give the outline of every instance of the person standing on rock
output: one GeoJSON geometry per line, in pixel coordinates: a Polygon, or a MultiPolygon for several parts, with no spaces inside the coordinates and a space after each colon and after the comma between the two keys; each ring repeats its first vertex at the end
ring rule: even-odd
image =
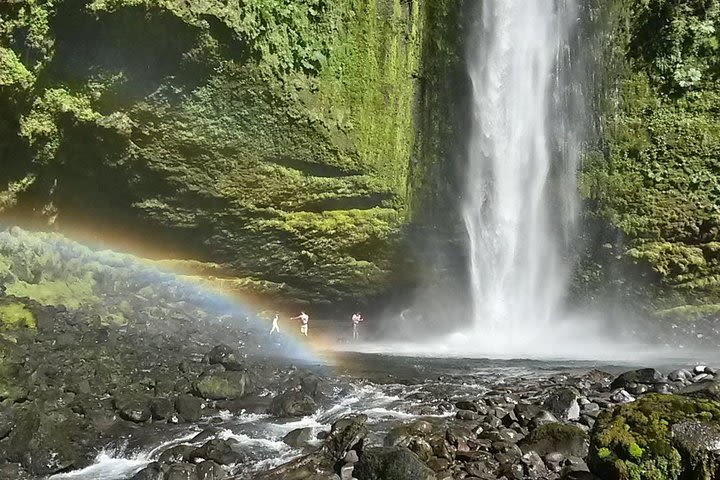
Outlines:
{"type": "Polygon", "coordinates": [[[359,338],[359,323],[363,321],[364,320],[362,316],[359,312],[356,312],[356,313],[352,315],[353,329],[353,340],[358,340],[359,338]]]}
{"type": "Polygon", "coordinates": [[[302,310],[300,316],[292,317],[291,320],[293,320],[300,319],[301,321],[300,333],[305,336],[309,335],[308,334],[308,330],[309,316],[303,311],[302,310]]]}
{"type": "Polygon", "coordinates": [[[275,332],[280,333],[278,322],[279,322],[279,314],[277,313],[276,312],[272,320],[272,327],[270,333],[271,334],[275,332]]]}

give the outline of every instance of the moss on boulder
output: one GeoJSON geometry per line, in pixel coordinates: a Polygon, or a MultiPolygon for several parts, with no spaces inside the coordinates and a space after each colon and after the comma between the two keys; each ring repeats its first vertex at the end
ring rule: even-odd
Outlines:
{"type": "Polygon", "coordinates": [[[674,479],[689,478],[707,480],[713,479],[718,468],[713,452],[720,438],[720,403],[705,399],[696,399],[680,395],[666,395],[650,394],[635,402],[604,412],[599,416],[591,436],[589,463],[594,473],[604,478],[615,480],[674,479]],[[705,440],[700,442],[692,432],[700,429],[715,432],[715,438],[704,435],[705,440]]]}

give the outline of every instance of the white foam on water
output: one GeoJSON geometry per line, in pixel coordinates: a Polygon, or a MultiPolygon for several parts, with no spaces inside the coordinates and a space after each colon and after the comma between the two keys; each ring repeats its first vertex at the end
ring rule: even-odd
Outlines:
{"type": "Polygon", "coordinates": [[[51,476],[48,480],[116,480],[126,478],[136,473],[153,461],[166,449],[190,440],[197,435],[198,431],[194,431],[187,435],[164,442],[154,448],[128,455],[124,446],[113,449],[102,450],[96,457],[93,464],[85,468],[71,472],[51,476]]]}
{"type": "Polygon", "coordinates": [[[236,433],[229,429],[224,429],[218,433],[217,438],[224,440],[233,439],[237,441],[242,445],[253,447],[259,447],[265,449],[279,451],[291,449],[288,445],[281,441],[272,439],[251,437],[242,433],[236,433]]]}
{"type": "Polygon", "coordinates": [[[104,453],[100,453],[95,460],[94,464],[80,470],[51,476],[50,480],[118,480],[134,474],[138,472],[148,464],[150,460],[143,458],[118,458],[104,453]]]}

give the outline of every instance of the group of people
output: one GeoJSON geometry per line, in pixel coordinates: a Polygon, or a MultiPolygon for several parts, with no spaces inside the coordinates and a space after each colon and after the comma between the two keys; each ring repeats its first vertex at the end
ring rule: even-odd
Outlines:
{"type": "MultiPolygon", "coordinates": [[[[289,318],[292,320],[300,320],[300,331],[301,335],[308,336],[309,316],[302,310],[299,316],[289,318]]],[[[359,337],[359,324],[364,321],[364,319],[360,312],[355,312],[351,318],[353,326],[352,335],[353,340],[357,340],[359,337]]],[[[272,325],[270,333],[271,334],[280,332],[279,325],[279,313],[276,312],[272,319],[272,325]]]]}

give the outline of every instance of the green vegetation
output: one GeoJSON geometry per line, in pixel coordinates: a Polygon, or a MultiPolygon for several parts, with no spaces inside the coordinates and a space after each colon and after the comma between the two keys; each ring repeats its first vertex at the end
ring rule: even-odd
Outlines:
{"type": "Polygon", "coordinates": [[[588,216],[606,222],[616,233],[610,237],[624,239],[624,244],[613,246],[632,269],[625,271],[630,280],[653,281],[657,290],[634,292],[650,300],[649,311],[663,311],[680,306],[717,302],[720,297],[720,258],[717,240],[720,229],[720,125],[717,120],[720,109],[720,2],[715,0],[682,2],[670,0],[650,0],[639,2],[622,0],[614,3],[611,8],[615,16],[611,34],[613,58],[607,61],[608,75],[617,81],[618,103],[606,102],[602,154],[591,154],[585,162],[581,188],[589,207],[588,216]]]}
{"type": "Polygon", "coordinates": [[[663,395],[649,394],[638,401],[601,413],[591,437],[590,461],[594,472],[606,478],[622,480],[671,480],[683,478],[715,478],[711,476],[692,476],[701,459],[694,456],[706,454],[712,456],[711,452],[682,452],[674,442],[671,431],[671,425],[687,421],[700,421],[720,425],[720,404],[709,400],[690,398],[678,395],[663,395]]]}
{"type": "Polygon", "coordinates": [[[163,239],[196,259],[221,265],[224,270],[271,294],[311,302],[364,301],[386,290],[397,255],[399,234],[410,218],[410,160],[416,144],[417,79],[423,63],[428,6],[420,2],[352,0],[253,1],[236,4],[211,1],[151,0],[85,0],[80,2],[25,0],[0,5],[0,75],[0,107],[9,104],[0,133],[0,151],[15,167],[0,174],[0,207],[15,218],[33,209],[61,227],[75,214],[96,225],[114,224],[116,218],[132,224],[144,237],[163,239]],[[32,178],[32,184],[17,184],[24,178],[32,178]]]}
{"type": "Polygon", "coordinates": [[[0,305],[0,326],[5,329],[29,328],[34,329],[36,326],[36,320],[34,314],[23,304],[12,303],[0,305]]]}

